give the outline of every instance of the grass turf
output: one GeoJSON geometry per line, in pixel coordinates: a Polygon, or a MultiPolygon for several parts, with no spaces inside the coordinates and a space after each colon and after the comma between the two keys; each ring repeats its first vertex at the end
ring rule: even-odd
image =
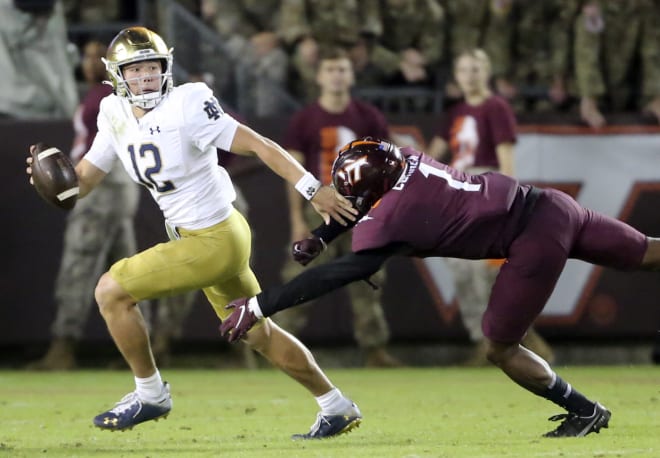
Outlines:
{"type": "Polygon", "coordinates": [[[347,435],[324,441],[292,442],[289,434],[307,431],[315,418],[317,406],[304,390],[284,375],[274,370],[164,370],[163,375],[172,385],[174,408],[168,420],[141,424],[131,431],[110,433],[93,428],[91,421],[93,416],[110,407],[134,386],[129,372],[85,371],[62,373],[41,373],[0,370],[0,457],[261,457],[541,457],[660,457],[660,368],[648,366],[614,367],[568,367],[557,371],[578,389],[607,406],[614,413],[608,430],[579,439],[544,439],[539,436],[558,424],[547,422],[547,417],[562,411],[556,406],[517,387],[496,369],[433,368],[382,370],[331,370],[327,373],[341,389],[358,403],[365,417],[362,427],[347,435]]]}

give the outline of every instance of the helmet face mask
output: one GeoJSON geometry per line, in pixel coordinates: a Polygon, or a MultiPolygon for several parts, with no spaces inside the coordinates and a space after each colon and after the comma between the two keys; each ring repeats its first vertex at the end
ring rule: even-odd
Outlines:
{"type": "Polygon", "coordinates": [[[131,27],[121,31],[112,41],[108,48],[107,56],[103,61],[116,94],[121,97],[126,97],[131,104],[146,110],[154,108],[173,87],[172,70],[173,61],[172,50],[167,48],[166,44],[158,34],[144,27],[131,27]],[[134,63],[157,60],[161,62],[160,86],[158,90],[141,94],[132,94],[128,82],[123,73],[124,67],[134,63]]]}
{"type": "Polygon", "coordinates": [[[386,141],[368,138],[351,142],[341,150],[333,165],[332,171],[333,185],[340,194],[352,201],[354,205],[361,213],[365,213],[388,191],[394,186],[404,170],[405,160],[398,147],[386,141]]]}

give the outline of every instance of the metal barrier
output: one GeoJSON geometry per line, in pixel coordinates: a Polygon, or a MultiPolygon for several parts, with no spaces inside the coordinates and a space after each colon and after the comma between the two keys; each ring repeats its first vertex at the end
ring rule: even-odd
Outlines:
{"type": "Polygon", "coordinates": [[[355,90],[355,96],[373,104],[383,111],[389,113],[428,113],[437,114],[442,112],[444,98],[442,91],[436,89],[426,88],[404,87],[362,87],[355,90]]]}
{"type": "MultiPolygon", "coordinates": [[[[249,85],[251,79],[244,74],[237,77],[236,69],[238,64],[232,57],[229,50],[217,32],[175,1],[171,0],[158,0],[159,10],[162,14],[161,31],[167,43],[175,49],[175,59],[174,76],[176,81],[183,82],[201,77],[214,91],[223,104],[244,116],[254,116],[252,95],[249,85]]],[[[291,112],[300,107],[299,102],[290,94],[274,83],[269,85],[270,96],[277,98],[284,112],[291,112]]]]}

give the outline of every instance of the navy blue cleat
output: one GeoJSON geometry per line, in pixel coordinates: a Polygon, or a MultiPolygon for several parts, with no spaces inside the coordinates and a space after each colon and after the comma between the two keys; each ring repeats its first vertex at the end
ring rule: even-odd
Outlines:
{"type": "Polygon", "coordinates": [[[609,421],[612,413],[599,403],[595,403],[594,413],[589,416],[579,416],[574,413],[569,413],[557,415],[549,418],[550,421],[556,421],[563,420],[561,424],[554,430],[544,434],[544,437],[582,437],[594,432],[599,433],[601,428],[608,428],[609,421]]]}
{"type": "Polygon", "coordinates": [[[360,425],[362,420],[362,416],[360,411],[356,404],[352,403],[351,409],[343,414],[331,415],[326,415],[319,413],[315,422],[308,433],[291,435],[293,440],[323,439],[337,436],[349,432],[360,425]]]}
{"type": "Polygon", "coordinates": [[[170,394],[170,388],[168,383],[164,381],[162,393],[162,399],[156,402],[145,402],[139,398],[137,392],[132,392],[123,397],[113,408],[96,416],[93,421],[95,426],[102,429],[112,431],[119,431],[130,430],[137,424],[148,421],[167,417],[172,407],[172,400],[170,394]]]}

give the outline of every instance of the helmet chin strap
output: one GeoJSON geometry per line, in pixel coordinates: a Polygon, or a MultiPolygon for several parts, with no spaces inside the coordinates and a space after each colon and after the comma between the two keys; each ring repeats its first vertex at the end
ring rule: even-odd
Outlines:
{"type": "Polygon", "coordinates": [[[148,110],[154,108],[160,101],[164,97],[160,90],[144,94],[136,95],[132,94],[129,89],[130,96],[128,98],[131,104],[143,109],[148,110]]]}

